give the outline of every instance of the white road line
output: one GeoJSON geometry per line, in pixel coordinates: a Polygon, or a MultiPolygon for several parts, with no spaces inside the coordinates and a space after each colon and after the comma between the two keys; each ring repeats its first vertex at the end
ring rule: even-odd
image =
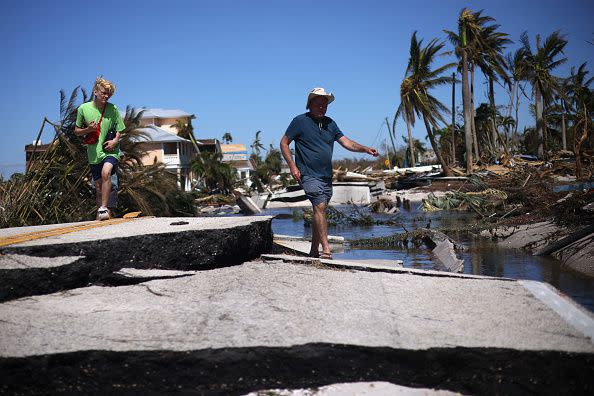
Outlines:
{"type": "Polygon", "coordinates": [[[537,298],[551,308],[571,325],[588,337],[594,344],[594,317],[570,298],[565,296],[552,286],[543,282],[527,280],[519,280],[518,282],[529,291],[537,298]]]}

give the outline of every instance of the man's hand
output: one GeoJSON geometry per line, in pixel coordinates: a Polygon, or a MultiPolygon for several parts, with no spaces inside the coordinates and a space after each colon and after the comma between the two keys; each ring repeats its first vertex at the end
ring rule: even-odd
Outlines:
{"type": "Polygon", "coordinates": [[[97,123],[94,121],[90,121],[89,125],[87,126],[86,131],[87,134],[93,132],[97,127],[97,123]]]}
{"type": "Polygon", "coordinates": [[[300,183],[301,183],[301,174],[298,168],[293,164],[290,168],[291,175],[292,175],[294,179],[300,183]]]}
{"type": "Polygon", "coordinates": [[[368,147],[367,146],[365,151],[366,153],[375,157],[377,157],[379,154],[377,150],[373,148],[368,147]]]}

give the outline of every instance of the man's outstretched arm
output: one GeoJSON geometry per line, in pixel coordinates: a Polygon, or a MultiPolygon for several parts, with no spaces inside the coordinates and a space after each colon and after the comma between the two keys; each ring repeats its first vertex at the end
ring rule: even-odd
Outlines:
{"type": "Polygon", "coordinates": [[[301,175],[299,170],[296,166],[292,158],[291,152],[289,146],[291,142],[290,138],[284,135],[281,140],[280,145],[280,149],[283,156],[289,167],[291,174],[296,181],[301,182],[301,175]]]}
{"type": "Polygon", "coordinates": [[[364,146],[350,139],[345,136],[338,139],[339,144],[349,151],[356,152],[363,152],[371,155],[376,157],[379,155],[376,149],[364,146]]]}

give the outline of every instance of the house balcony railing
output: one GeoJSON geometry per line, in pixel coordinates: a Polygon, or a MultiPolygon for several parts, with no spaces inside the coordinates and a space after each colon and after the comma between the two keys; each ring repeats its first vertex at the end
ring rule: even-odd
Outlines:
{"type": "Polygon", "coordinates": [[[164,164],[167,166],[185,167],[189,166],[189,165],[191,161],[191,157],[187,155],[184,155],[180,156],[176,154],[164,154],[163,159],[164,164]]]}

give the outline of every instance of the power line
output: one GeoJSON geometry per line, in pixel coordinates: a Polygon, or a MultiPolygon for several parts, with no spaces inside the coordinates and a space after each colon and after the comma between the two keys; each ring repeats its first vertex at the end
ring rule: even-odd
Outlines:
{"type": "Polygon", "coordinates": [[[371,145],[373,147],[377,147],[376,142],[378,142],[378,137],[379,139],[380,133],[381,133],[384,126],[385,125],[383,121],[382,121],[379,128],[375,138],[373,141],[371,145]]]}

